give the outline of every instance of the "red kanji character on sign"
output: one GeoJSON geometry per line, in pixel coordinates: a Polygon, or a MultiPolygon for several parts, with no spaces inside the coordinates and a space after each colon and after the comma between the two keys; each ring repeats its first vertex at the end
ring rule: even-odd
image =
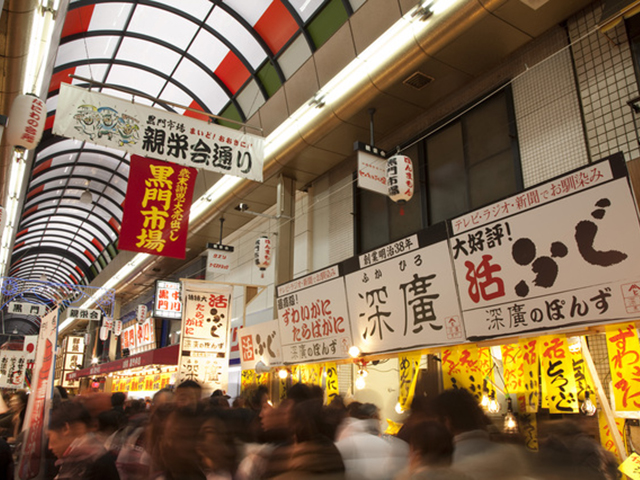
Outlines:
{"type": "Polygon", "coordinates": [[[476,268],[473,262],[467,261],[464,263],[468,270],[465,278],[469,281],[469,286],[468,290],[470,298],[474,303],[478,303],[481,297],[485,301],[494,299],[505,295],[504,284],[503,280],[499,277],[493,277],[494,274],[502,270],[501,266],[497,264],[491,265],[492,255],[483,255],[482,260],[476,268]]]}

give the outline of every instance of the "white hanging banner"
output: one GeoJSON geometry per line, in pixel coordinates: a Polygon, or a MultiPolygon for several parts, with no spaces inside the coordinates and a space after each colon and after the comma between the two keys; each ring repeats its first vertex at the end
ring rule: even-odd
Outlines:
{"type": "Polygon", "coordinates": [[[27,362],[27,357],[25,351],[4,351],[0,353],[0,388],[5,388],[20,389],[24,388],[25,373],[27,362]]]}
{"type": "Polygon", "coordinates": [[[30,479],[40,474],[43,465],[45,443],[44,428],[48,421],[49,403],[53,393],[53,380],[59,310],[57,308],[43,317],[41,321],[32,386],[32,392],[28,401],[23,429],[24,437],[18,470],[18,476],[22,479],[30,479]]]}
{"type": "Polygon", "coordinates": [[[183,284],[182,293],[183,312],[179,364],[177,380],[177,385],[186,380],[193,380],[199,383],[203,388],[203,394],[209,394],[218,389],[226,390],[228,381],[228,360],[230,316],[232,287],[226,286],[204,281],[182,280],[183,284]]]}
{"type": "MultiPolygon", "coordinates": [[[[4,206],[0,206],[0,232],[3,232],[7,222],[7,211],[5,207],[4,206]]],[[[0,139],[1,141],[1,136],[0,139]]]]}
{"type": "Polygon", "coordinates": [[[118,98],[90,91],[62,83],[53,128],[53,134],[127,151],[129,153],[171,162],[178,164],[236,176],[260,182],[263,180],[264,138],[234,129],[154,108],[129,102],[118,98]]]}
{"type": "Polygon", "coordinates": [[[233,251],[227,251],[215,249],[208,249],[207,254],[207,263],[206,270],[207,274],[228,274],[230,270],[231,258],[233,251]]]}

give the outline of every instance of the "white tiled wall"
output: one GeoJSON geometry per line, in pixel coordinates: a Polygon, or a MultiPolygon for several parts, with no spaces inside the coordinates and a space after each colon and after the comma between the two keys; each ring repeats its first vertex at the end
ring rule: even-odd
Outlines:
{"type": "Polygon", "coordinates": [[[520,76],[512,83],[523,178],[525,188],[539,183],[586,164],[588,159],[578,97],[574,77],[570,52],[565,48],[520,76]]]}
{"type": "Polygon", "coordinates": [[[604,34],[596,30],[595,25],[600,19],[603,3],[597,2],[582,13],[569,20],[568,24],[580,94],[582,101],[588,144],[592,159],[597,160],[622,150],[627,160],[638,157],[640,153],[635,133],[631,111],[626,102],[639,94],[632,61],[630,46],[623,23],[604,34]]]}

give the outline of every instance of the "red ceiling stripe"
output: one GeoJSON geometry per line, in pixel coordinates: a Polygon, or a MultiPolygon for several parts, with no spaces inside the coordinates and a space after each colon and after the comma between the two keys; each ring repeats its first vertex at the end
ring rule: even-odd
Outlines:
{"type": "Polygon", "coordinates": [[[32,178],[34,178],[45,170],[49,169],[52,163],[52,158],[41,163],[35,168],[33,169],[32,174],[32,178]]]}
{"type": "Polygon", "coordinates": [[[43,184],[36,188],[29,191],[27,195],[27,199],[29,199],[36,195],[40,193],[44,190],[45,185],[43,184]]]}
{"type": "Polygon", "coordinates": [[[70,273],[69,276],[71,280],[74,284],[78,284],[78,281],[73,274],[70,273]]]}
{"type": "Polygon", "coordinates": [[[25,245],[27,243],[24,241],[19,243],[13,246],[14,250],[15,250],[25,245]]]}
{"type": "Polygon", "coordinates": [[[84,277],[84,274],[81,268],[76,265],[75,267],[74,265],[74,269],[80,274],[80,277],[84,277]]]}
{"type": "Polygon", "coordinates": [[[99,252],[102,252],[103,248],[99,241],[95,238],[93,238],[91,242],[97,248],[99,252]]]}
{"type": "Polygon", "coordinates": [[[273,53],[277,54],[280,50],[291,38],[298,30],[298,26],[294,19],[280,0],[274,0],[254,26],[255,29],[265,41],[273,53]]]}
{"type": "MultiPolygon", "coordinates": [[[[184,116],[185,116],[196,119],[205,121],[209,121],[210,117],[209,117],[205,115],[199,114],[190,110],[185,110],[184,116]]],[[[196,101],[192,101],[192,103],[188,106],[191,108],[197,110],[204,111],[202,108],[196,101]]]]}
{"type": "Polygon", "coordinates": [[[28,233],[29,229],[30,228],[26,228],[22,230],[16,234],[16,238],[18,238],[18,237],[27,233],[28,233]]]}
{"type": "Polygon", "coordinates": [[[88,30],[95,6],[96,5],[87,5],[87,6],[70,10],[67,12],[61,38],[71,35],[88,31],[88,30]]]}
{"type": "Polygon", "coordinates": [[[85,249],[84,254],[92,261],[90,262],[95,262],[96,258],[95,257],[89,250],[85,249]]]}
{"type": "Polygon", "coordinates": [[[73,67],[63,70],[52,75],[51,81],[49,87],[49,92],[55,91],[59,89],[61,83],[71,83],[71,78],[70,80],[69,75],[74,74],[76,70],[76,67],[73,67]]]}
{"type": "Polygon", "coordinates": [[[113,227],[116,232],[120,233],[121,226],[119,222],[113,217],[111,217],[108,223],[113,227]]]}
{"type": "Polygon", "coordinates": [[[55,115],[51,115],[49,116],[48,116],[45,122],[45,126],[44,129],[45,131],[48,130],[52,129],[54,123],[55,117],[55,115]]]}
{"type": "Polygon", "coordinates": [[[37,211],[38,207],[38,205],[35,205],[27,210],[23,213],[22,218],[26,218],[27,217],[36,211],[37,211]]]}
{"type": "Polygon", "coordinates": [[[234,95],[244,84],[250,76],[250,72],[246,68],[237,56],[232,52],[228,52],[225,57],[214,72],[234,95]]]}

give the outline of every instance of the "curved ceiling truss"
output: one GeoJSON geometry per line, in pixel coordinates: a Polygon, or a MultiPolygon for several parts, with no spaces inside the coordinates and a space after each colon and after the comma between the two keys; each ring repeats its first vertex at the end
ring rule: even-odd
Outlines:
{"type": "Polygon", "coordinates": [[[71,0],[63,27],[47,99],[47,120],[43,139],[36,153],[12,256],[10,275],[26,280],[31,279],[88,285],[117,254],[117,243],[129,170],[129,157],[123,152],[52,135],[51,130],[54,122],[61,83],[68,83],[192,117],[210,119],[197,111],[245,123],[354,12],[348,0],[114,0],[71,0]],[[82,201],[87,190],[91,195],[91,202],[82,201]]]}

